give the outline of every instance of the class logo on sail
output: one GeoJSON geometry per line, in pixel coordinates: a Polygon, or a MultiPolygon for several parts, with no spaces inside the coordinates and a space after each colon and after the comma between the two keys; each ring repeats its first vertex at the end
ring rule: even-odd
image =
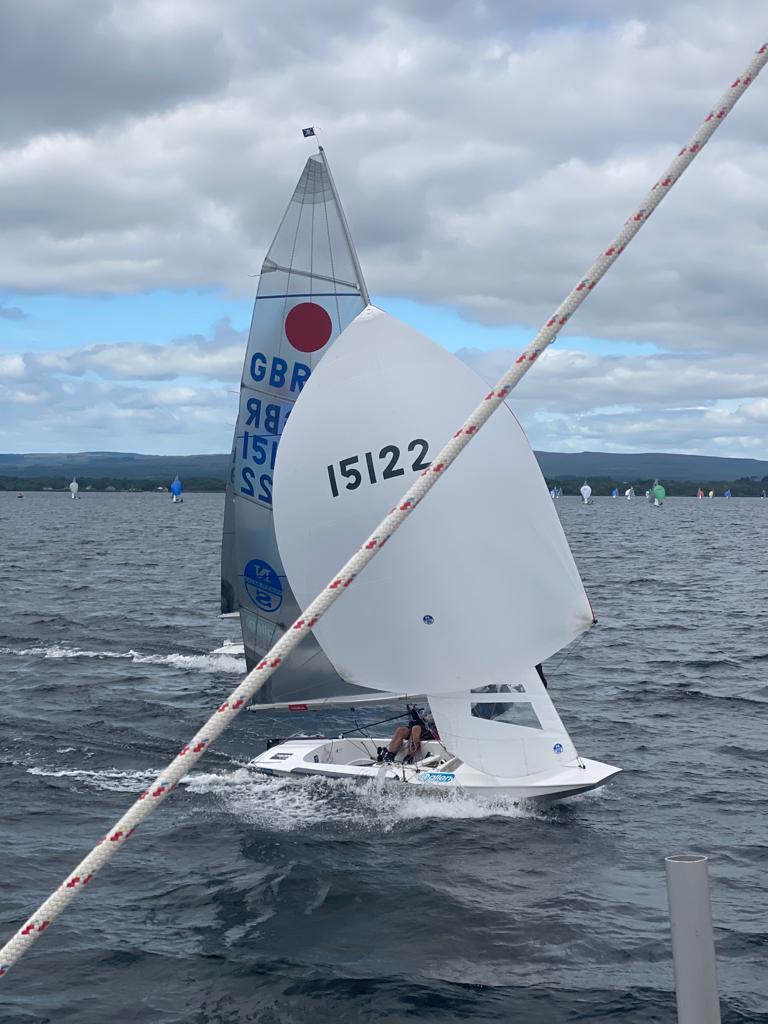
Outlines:
{"type": "Polygon", "coordinates": [[[270,564],[260,559],[253,559],[246,564],[243,573],[243,581],[246,592],[254,605],[263,611],[273,612],[278,610],[283,600],[283,589],[280,577],[270,564]]]}

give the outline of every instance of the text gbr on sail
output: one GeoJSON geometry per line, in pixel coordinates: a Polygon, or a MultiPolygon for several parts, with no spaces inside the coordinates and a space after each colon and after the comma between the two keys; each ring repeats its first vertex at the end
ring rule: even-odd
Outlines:
{"type": "Polygon", "coordinates": [[[251,358],[249,368],[251,379],[257,383],[263,383],[278,390],[286,389],[291,393],[299,393],[310,375],[312,369],[307,365],[297,361],[291,363],[279,356],[272,356],[270,361],[262,352],[254,352],[251,358]]]}

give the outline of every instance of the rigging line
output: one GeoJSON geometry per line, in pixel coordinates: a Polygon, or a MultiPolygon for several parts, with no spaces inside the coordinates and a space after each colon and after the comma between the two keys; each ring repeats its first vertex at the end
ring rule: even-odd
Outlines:
{"type": "MultiPolygon", "coordinates": [[[[336,277],[330,231],[328,211],[328,205],[324,203],[325,216],[331,266],[331,273],[334,278],[336,277]]],[[[335,297],[335,303],[337,316],[338,330],[340,334],[342,331],[338,293],[335,297]]],[[[339,290],[334,286],[336,294],[339,290]]]]}
{"type": "Polygon", "coordinates": [[[267,258],[262,265],[262,273],[269,273],[277,271],[284,272],[290,272],[295,276],[312,277],[317,280],[325,281],[335,285],[341,285],[355,289],[360,293],[360,287],[358,283],[334,278],[326,275],[284,267],[267,258]]]}
{"type": "MultiPolygon", "coordinates": [[[[381,724],[386,724],[404,717],[404,713],[399,714],[380,721],[365,724],[353,730],[349,730],[340,734],[341,737],[345,737],[351,733],[371,729],[381,724]]],[[[355,721],[358,721],[357,717],[353,715],[355,721]]]]}
{"type": "Polygon", "coordinates": [[[586,630],[575,643],[570,644],[566,649],[556,666],[552,669],[547,669],[547,679],[553,679],[576,648],[577,649],[589,632],[589,630],[586,630]]]}
{"type": "MultiPolygon", "coordinates": [[[[312,292],[306,293],[280,293],[260,296],[256,295],[256,301],[267,299],[307,298],[312,296],[312,292]]],[[[333,297],[335,296],[360,298],[359,290],[354,292],[338,292],[314,293],[314,297],[333,297]]],[[[300,272],[292,271],[293,276],[300,272]]]]}
{"type": "MultiPolygon", "coordinates": [[[[310,272],[309,276],[310,284],[310,301],[312,301],[314,260],[314,242],[315,216],[317,204],[314,200],[315,191],[313,197],[310,233],[310,272]]],[[[334,292],[336,289],[336,285],[334,281],[334,292]]],[[[312,169],[315,170],[314,164],[312,169]]]]}
{"type": "Polygon", "coordinates": [[[370,299],[365,281],[346,218],[323,147],[319,145],[319,156],[323,163],[334,199],[340,223],[354,272],[356,276],[363,301],[366,306],[370,304],[370,299]]]}

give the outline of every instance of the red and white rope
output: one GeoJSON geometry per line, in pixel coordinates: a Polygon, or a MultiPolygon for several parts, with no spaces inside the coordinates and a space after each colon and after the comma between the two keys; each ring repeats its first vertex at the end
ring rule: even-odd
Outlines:
{"type": "Polygon", "coordinates": [[[283,661],[377,553],[456,458],[548,346],[642,226],[768,61],[768,43],[759,49],[743,74],[732,83],[688,144],[682,148],[665,173],[655,183],[637,211],[625,223],[619,235],[597,259],[528,346],[398,503],[346,564],[275,645],[167,767],[53,893],[0,950],[0,977],[9,970],[135,831],[139,824],[161,804],[283,661]]]}

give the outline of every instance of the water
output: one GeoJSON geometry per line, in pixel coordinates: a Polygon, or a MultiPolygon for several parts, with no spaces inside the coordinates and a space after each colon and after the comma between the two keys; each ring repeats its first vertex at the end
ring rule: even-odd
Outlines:
{"type": "MultiPolygon", "coordinates": [[[[313,1021],[353,1024],[384,1015],[387,1021],[672,1024],[675,1018],[663,864],[664,854],[693,851],[710,855],[724,1024],[768,1022],[768,902],[763,883],[768,852],[764,807],[767,762],[768,638],[763,619],[768,593],[768,501],[669,499],[659,511],[638,500],[597,498],[591,507],[563,498],[557,505],[600,621],[563,663],[549,661],[550,691],[581,752],[623,766],[626,772],[604,790],[551,809],[383,792],[317,780],[298,784],[252,777],[244,766],[270,734],[284,734],[286,720],[244,713],[219,745],[1,984],[4,1022],[294,1024],[313,1021]]],[[[0,492],[0,669],[4,704],[0,732],[2,934],[7,936],[76,863],[237,682],[239,659],[206,653],[234,631],[216,618],[222,496],[190,494],[176,507],[162,494],[27,494],[23,500],[0,492]]],[[[343,714],[325,712],[320,727],[333,734],[351,723],[343,714]]],[[[291,717],[290,729],[317,731],[318,721],[291,717]]]]}

